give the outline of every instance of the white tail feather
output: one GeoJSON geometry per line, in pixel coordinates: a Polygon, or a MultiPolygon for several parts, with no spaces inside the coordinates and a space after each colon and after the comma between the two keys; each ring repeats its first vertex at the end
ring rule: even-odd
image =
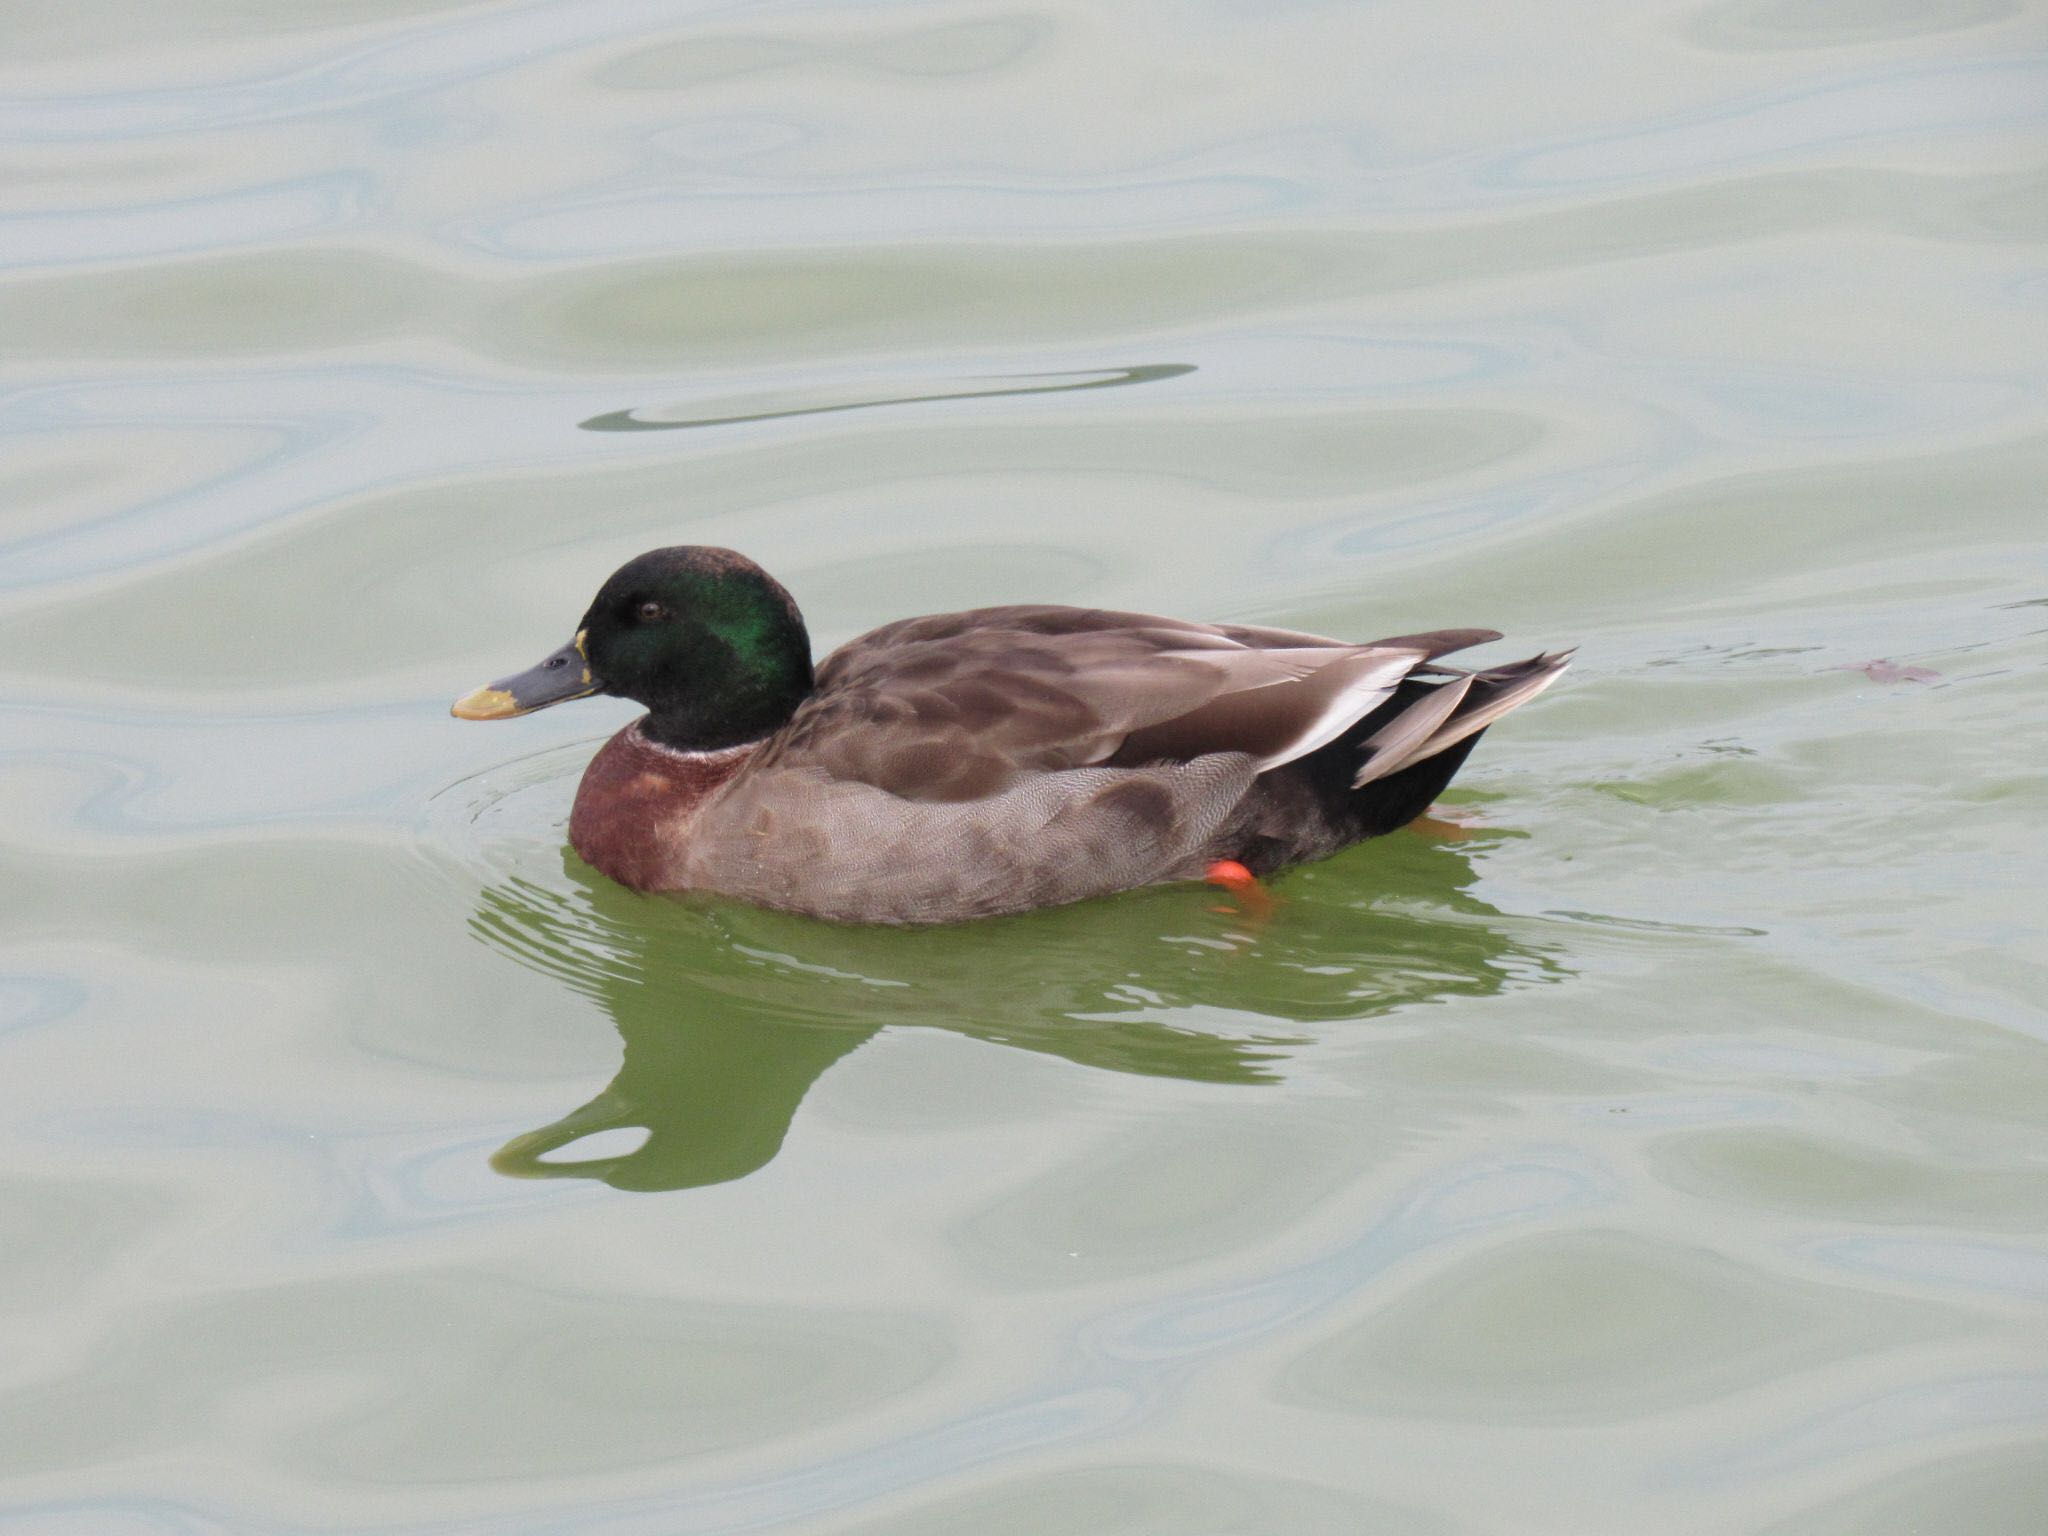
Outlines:
{"type": "Polygon", "coordinates": [[[1364,648],[1343,656],[1321,667],[1303,687],[1332,686],[1331,694],[1293,737],[1257,761],[1257,771],[1263,772],[1305,756],[1335,740],[1372,709],[1391,695],[1395,686],[1424,658],[1421,651],[1364,648]]]}
{"type": "Polygon", "coordinates": [[[1371,751],[1353,782],[1354,789],[1385,776],[1423,755],[1430,736],[1440,728],[1469,692],[1473,679],[1469,674],[1436,687],[1388,722],[1362,745],[1371,751]]]}
{"type": "Polygon", "coordinates": [[[1501,696],[1476,709],[1452,719],[1436,734],[1430,737],[1410,760],[1436,755],[1479,731],[1510,711],[1531,700],[1551,686],[1563,673],[1573,652],[1547,653],[1537,659],[1553,663],[1549,668],[1509,686],[1501,696]]]}

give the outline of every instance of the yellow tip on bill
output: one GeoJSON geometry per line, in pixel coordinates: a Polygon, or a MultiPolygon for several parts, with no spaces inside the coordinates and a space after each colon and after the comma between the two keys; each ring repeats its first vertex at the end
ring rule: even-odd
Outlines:
{"type": "Polygon", "coordinates": [[[451,714],[457,718],[468,720],[489,720],[509,717],[522,713],[511,693],[505,690],[491,687],[480,687],[451,704],[451,714]]]}

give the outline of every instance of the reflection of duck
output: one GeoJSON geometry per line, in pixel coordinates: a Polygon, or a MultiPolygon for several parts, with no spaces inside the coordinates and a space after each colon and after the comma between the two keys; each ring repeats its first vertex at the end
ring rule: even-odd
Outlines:
{"type": "Polygon", "coordinates": [[[807,631],[790,595],[749,560],[726,550],[686,545],[640,555],[603,584],[574,640],[531,670],[477,690],[453,706],[460,718],[497,719],[602,691],[637,699],[651,712],[613,737],[586,770],[570,821],[570,842],[593,867],[638,890],[710,890],[762,906],[863,923],[937,923],[1050,906],[1156,883],[1191,880],[1218,866],[1243,879],[1314,859],[1402,826],[1425,810],[1491,723],[1556,681],[1569,658],[1556,653],[1477,673],[1438,664],[1439,656],[1500,637],[1490,630],[1448,630],[1359,644],[1289,631],[1045,605],[981,609],[900,621],[851,641],[813,668],[807,631]]]}
{"type": "Polygon", "coordinates": [[[1470,853],[1406,836],[1307,876],[1292,886],[1284,917],[1252,941],[1213,914],[1210,892],[1166,889],[984,925],[907,932],[836,927],[758,909],[649,901],[623,891],[570,856],[561,889],[513,878],[485,890],[472,926],[481,937],[599,999],[624,1038],[624,1061],[612,1084],[580,1109],[503,1147],[493,1165],[512,1176],[585,1176],[635,1191],[692,1187],[743,1178],[775,1157],[810,1086],[829,1066],[889,1025],[926,1025],[1107,1070],[1226,1084],[1271,1083],[1304,1024],[1355,1019],[1446,996],[1490,994],[1514,982],[1556,975],[1552,960],[1504,933],[1499,913],[1470,895],[1470,853]],[[547,1157],[599,1132],[644,1127],[647,1141],[625,1154],[556,1163],[547,1157]]]}

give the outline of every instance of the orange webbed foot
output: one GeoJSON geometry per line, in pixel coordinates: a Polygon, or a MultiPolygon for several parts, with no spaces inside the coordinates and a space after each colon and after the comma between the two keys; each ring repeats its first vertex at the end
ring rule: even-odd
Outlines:
{"type": "Polygon", "coordinates": [[[1237,899],[1239,908],[1218,907],[1211,909],[1225,915],[1242,915],[1255,922],[1262,922],[1271,917],[1276,905],[1275,897],[1246,866],[1236,860],[1218,860],[1209,865],[1203,877],[1206,883],[1222,887],[1237,899]]]}

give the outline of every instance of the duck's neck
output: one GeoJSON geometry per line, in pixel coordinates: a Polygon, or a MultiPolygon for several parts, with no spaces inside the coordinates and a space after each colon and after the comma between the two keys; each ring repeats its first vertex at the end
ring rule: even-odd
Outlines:
{"type": "Polygon", "coordinates": [[[700,693],[677,701],[666,701],[635,724],[643,740],[684,755],[705,756],[752,746],[785,725],[811,691],[808,668],[803,676],[751,681],[748,687],[717,691],[707,686],[700,693]]]}
{"type": "Polygon", "coordinates": [[[643,738],[686,753],[711,753],[760,741],[785,725],[813,690],[814,676],[807,637],[798,621],[792,627],[753,637],[742,647],[728,637],[685,628],[672,638],[666,664],[657,680],[616,690],[647,705],[650,712],[637,723],[643,738]]]}
{"type": "Polygon", "coordinates": [[[742,769],[762,744],[758,739],[707,751],[676,749],[648,737],[644,719],[624,727],[608,741],[585,769],[570,817],[569,840],[576,853],[600,872],[636,890],[670,889],[689,825],[699,808],[742,769]]]}

